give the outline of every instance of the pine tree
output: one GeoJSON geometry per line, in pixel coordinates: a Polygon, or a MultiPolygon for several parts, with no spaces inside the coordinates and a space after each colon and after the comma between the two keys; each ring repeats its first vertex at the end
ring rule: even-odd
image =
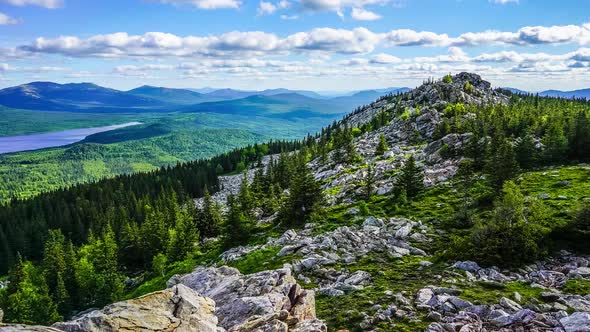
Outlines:
{"type": "Polygon", "coordinates": [[[60,313],[67,314],[71,308],[69,301],[70,295],[65,287],[64,278],[69,272],[66,264],[65,247],[65,238],[60,230],[50,230],[48,234],[48,238],[45,243],[43,255],[43,272],[54,303],[58,306],[60,313]]]}
{"type": "Polygon", "coordinates": [[[377,156],[381,156],[386,152],[388,148],[386,140],[384,135],[382,133],[379,137],[379,142],[376,149],[375,154],[377,156]]]}
{"type": "Polygon", "coordinates": [[[169,234],[168,228],[164,221],[165,217],[161,212],[150,206],[145,206],[146,214],[146,219],[142,225],[140,231],[140,241],[145,263],[149,264],[153,256],[160,252],[164,252],[169,240],[168,238],[169,234]]]}
{"type": "Polygon", "coordinates": [[[365,177],[364,186],[365,199],[368,200],[371,198],[375,189],[375,176],[373,167],[370,163],[367,167],[367,172],[365,177]]]}
{"type": "Polygon", "coordinates": [[[528,134],[521,138],[515,148],[516,157],[518,162],[519,166],[524,169],[529,169],[534,167],[538,158],[533,135],[528,134]]]}
{"type": "Polygon", "coordinates": [[[242,209],[236,198],[232,195],[230,195],[227,202],[228,206],[228,210],[226,215],[224,235],[224,247],[229,248],[246,244],[249,240],[252,227],[251,222],[242,209]]]}
{"type": "Polygon", "coordinates": [[[513,178],[518,174],[519,170],[518,163],[516,159],[516,154],[510,142],[506,139],[499,138],[500,142],[488,163],[488,171],[492,185],[498,192],[502,189],[504,182],[513,178]]]}
{"type": "Polygon", "coordinates": [[[94,269],[97,274],[97,305],[102,306],[117,301],[122,296],[124,287],[122,275],[118,272],[118,247],[115,241],[114,234],[110,226],[109,224],[103,232],[102,236],[91,245],[90,254],[90,260],[94,266],[94,269]]]}
{"type": "Polygon", "coordinates": [[[423,180],[424,176],[422,171],[417,165],[414,157],[412,154],[408,159],[400,171],[396,183],[400,188],[404,190],[407,198],[412,198],[419,194],[424,188],[423,180]]]}
{"type": "Polygon", "coordinates": [[[205,192],[203,200],[203,207],[201,213],[201,217],[199,221],[198,227],[201,238],[215,237],[219,235],[223,221],[221,216],[220,207],[218,203],[213,201],[206,187],[205,192]]]}
{"type": "Polygon", "coordinates": [[[10,285],[4,307],[5,313],[5,321],[15,323],[49,325],[63,318],[58,313],[57,306],[49,294],[49,290],[43,273],[36,268],[31,262],[23,262],[20,256],[18,256],[17,262],[11,271],[9,278],[10,285]]]}
{"type": "Polygon", "coordinates": [[[294,177],[290,189],[289,197],[280,212],[279,219],[283,224],[291,226],[301,226],[310,220],[313,213],[319,211],[324,198],[323,192],[319,184],[305,164],[300,162],[297,173],[294,177]]]}
{"type": "Polygon", "coordinates": [[[250,189],[250,184],[246,173],[244,173],[242,181],[238,195],[239,204],[241,207],[243,213],[247,216],[251,218],[253,217],[252,213],[255,206],[255,200],[252,193],[250,189]]]}
{"type": "MultiPolygon", "coordinates": [[[[183,260],[190,253],[194,251],[198,239],[198,235],[193,218],[193,214],[190,212],[188,207],[184,207],[177,211],[174,229],[170,231],[168,248],[167,253],[169,260],[173,262],[183,260]]],[[[191,204],[190,200],[187,204],[191,204]]]]}

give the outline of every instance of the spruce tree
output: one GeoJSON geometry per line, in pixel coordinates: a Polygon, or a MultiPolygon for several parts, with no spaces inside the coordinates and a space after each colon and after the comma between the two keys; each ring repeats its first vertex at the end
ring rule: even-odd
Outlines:
{"type": "MultiPolygon", "coordinates": [[[[169,260],[173,262],[183,260],[190,253],[194,251],[198,239],[198,235],[193,218],[193,214],[189,211],[188,207],[183,207],[177,211],[175,218],[175,227],[170,231],[168,248],[167,253],[169,260]]],[[[187,204],[191,204],[190,200],[187,204]]]]}
{"type": "Polygon", "coordinates": [[[53,301],[43,273],[38,269],[29,261],[24,262],[19,255],[17,261],[9,276],[9,292],[4,304],[5,316],[5,321],[15,323],[49,325],[63,318],[58,312],[57,306],[53,301]]]}
{"type": "Polygon", "coordinates": [[[202,238],[214,237],[219,236],[222,225],[223,220],[221,214],[220,207],[218,203],[213,201],[206,187],[205,190],[203,200],[203,206],[201,212],[201,216],[198,225],[199,233],[202,238]]]}
{"type": "Polygon", "coordinates": [[[65,238],[60,230],[50,230],[48,234],[48,238],[45,243],[43,254],[43,272],[54,303],[58,306],[60,313],[67,314],[71,308],[69,301],[70,296],[65,286],[64,279],[69,273],[66,263],[65,248],[65,238]]]}
{"type": "Polygon", "coordinates": [[[375,189],[375,176],[373,167],[370,163],[367,167],[367,172],[365,177],[364,186],[365,199],[368,200],[371,198],[375,189]]]}
{"type": "Polygon", "coordinates": [[[279,220],[284,224],[290,226],[301,226],[308,222],[313,213],[320,211],[324,196],[321,187],[305,164],[300,162],[297,173],[294,177],[289,191],[289,196],[280,213],[279,220]]]}
{"type": "Polygon", "coordinates": [[[419,194],[424,188],[423,179],[424,181],[424,176],[422,170],[416,163],[414,156],[412,154],[408,159],[404,165],[401,169],[396,182],[397,186],[404,190],[407,198],[412,198],[419,194]]]}
{"type": "Polygon", "coordinates": [[[379,142],[376,149],[375,154],[377,156],[381,156],[386,152],[388,148],[386,140],[384,135],[382,133],[379,137],[379,142]]]}
{"type": "Polygon", "coordinates": [[[251,222],[244,212],[237,199],[232,195],[230,195],[227,202],[228,206],[224,228],[224,247],[229,248],[246,244],[249,240],[252,227],[251,222]]]}
{"type": "Polygon", "coordinates": [[[502,189],[504,182],[513,178],[519,173],[519,167],[516,158],[516,154],[512,145],[507,139],[499,139],[499,146],[497,146],[487,166],[488,172],[490,175],[491,184],[498,192],[502,189]]]}

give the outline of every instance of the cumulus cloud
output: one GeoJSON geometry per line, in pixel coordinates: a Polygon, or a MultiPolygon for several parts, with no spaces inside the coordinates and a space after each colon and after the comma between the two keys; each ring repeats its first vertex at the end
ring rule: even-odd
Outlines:
{"type": "Polygon", "coordinates": [[[225,56],[249,54],[257,54],[266,55],[316,51],[348,54],[353,53],[364,53],[371,52],[379,41],[379,36],[364,28],[358,28],[351,30],[320,28],[305,32],[295,33],[284,38],[280,38],[274,34],[257,31],[249,32],[230,32],[218,36],[198,37],[191,36],[181,37],[172,34],[159,32],[151,32],[141,35],[130,35],[126,33],[117,33],[105,35],[98,35],[83,39],[72,36],[64,36],[52,39],[39,38],[31,44],[18,48],[26,52],[58,54],[75,57],[171,56],[185,57],[194,56],[225,56]]]}
{"type": "Polygon", "coordinates": [[[382,18],[381,16],[373,12],[366,10],[362,8],[356,8],[356,7],[352,9],[351,16],[354,20],[365,21],[371,21],[378,20],[382,18]]]}
{"type": "Polygon", "coordinates": [[[168,4],[181,5],[189,5],[197,8],[206,10],[221,9],[238,9],[241,5],[242,1],[238,0],[159,0],[160,3],[168,4]]]}
{"type": "Polygon", "coordinates": [[[260,1],[259,6],[257,10],[258,15],[269,15],[275,13],[277,9],[277,6],[270,2],[260,1]]]}
{"type": "Polygon", "coordinates": [[[38,6],[50,9],[54,9],[59,8],[63,6],[64,2],[63,0],[0,0],[0,3],[5,3],[16,6],[24,6],[31,5],[38,6]]]}
{"type": "Polygon", "coordinates": [[[9,25],[18,24],[19,22],[18,20],[11,17],[5,14],[0,12],[0,25],[9,25]]]}

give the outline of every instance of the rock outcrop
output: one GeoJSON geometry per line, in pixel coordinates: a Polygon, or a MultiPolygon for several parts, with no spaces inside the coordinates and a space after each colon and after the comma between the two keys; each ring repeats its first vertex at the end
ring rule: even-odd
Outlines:
{"type": "Polygon", "coordinates": [[[315,317],[315,299],[314,292],[302,289],[291,274],[291,268],[287,266],[281,269],[260,272],[250,275],[243,275],[236,269],[226,266],[220,267],[198,268],[192,273],[182,276],[175,276],[169,281],[170,285],[179,284],[190,288],[205,296],[212,298],[217,304],[215,314],[219,319],[219,325],[229,331],[326,331],[325,325],[315,317]]]}
{"type": "Polygon", "coordinates": [[[187,287],[182,285],[176,286],[131,300],[110,305],[101,310],[92,311],[68,322],[56,323],[53,327],[66,332],[96,332],[101,331],[105,332],[126,331],[169,331],[182,332],[194,331],[213,332],[217,331],[217,324],[218,320],[214,313],[215,309],[214,301],[201,295],[187,287]]]}
{"type": "Polygon", "coordinates": [[[223,331],[240,332],[266,331],[271,332],[320,332],[328,330],[322,320],[316,319],[314,292],[301,288],[294,279],[288,266],[282,269],[266,271],[250,275],[242,275],[236,268],[224,267],[198,268],[192,273],[182,276],[175,276],[169,281],[170,287],[132,300],[111,304],[102,309],[85,313],[69,321],[57,323],[50,327],[18,325],[0,325],[0,332],[34,331],[43,332],[76,332],[157,331],[180,332],[196,331],[203,332],[219,332],[223,331]]]}

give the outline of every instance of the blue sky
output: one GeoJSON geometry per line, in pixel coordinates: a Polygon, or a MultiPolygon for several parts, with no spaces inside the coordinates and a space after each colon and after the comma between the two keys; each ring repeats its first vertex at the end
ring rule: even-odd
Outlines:
{"type": "Polygon", "coordinates": [[[396,86],[416,86],[427,78],[462,71],[475,71],[497,86],[511,86],[532,91],[550,88],[573,89],[590,87],[590,2],[586,0],[571,1],[527,0],[156,0],[0,0],[0,88],[38,80],[62,82],[90,82],[121,89],[127,89],[146,84],[162,86],[195,88],[207,86],[258,89],[281,87],[320,90],[352,90],[396,86]]]}

